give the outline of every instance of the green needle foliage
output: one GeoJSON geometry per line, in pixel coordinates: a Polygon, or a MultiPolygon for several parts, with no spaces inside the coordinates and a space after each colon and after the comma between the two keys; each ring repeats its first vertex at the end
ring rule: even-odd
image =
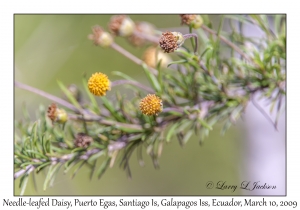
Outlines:
{"type": "MultiPolygon", "coordinates": [[[[140,164],[143,165],[142,150],[145,150],[152,160],[155,168],[159,168],[158,161],[164,145],[176,137],[181,145],[185,145],[194,133],[199,137],[200,144],[213,128],[216,123],[224,123],[222,134],[241,117],[247,105],[257,93],[271,105],[270,113],[276,110],[277,116],[276,121],[272,123],[276,129],[278,117],[281,112],[283,101],[285,97],[286,65],[286,21],[284,15],[267,16],[263,15],[223,15],[215,32],[207,16],[203,15],[203,23],[200,28],[193,29],[187,26],[194,35],[183,35],[193,41],[185,43],[171,54],[177,57],[166,66],[162,66],[162,60],[158,60],[155,70],[114,43],[110,46],[141,66],[151,86],[147,87],[122,72],[112,72],[122,80],[113,81],[111,85],[112,90],[116,85],[122,85],[132,90],[134,94],[130,98],[120,92],[116,92],[114,97],[106,96],[101,97],[101,104],[97,103],[94,95],[90,93],[87,84],[87,79],[83,78],[85,93],[89,101],[81,101],[62,83],[58,81],[58,85],[65,94],[65,99],[61,99],[26,85],[16,82],[16,86],[41,95],[50,99],[66,110],[69,119],[63,124],[53,122],[48,118],[45,106],[41,105],[38,111],[38,120],[33,122],[24,108],[24,120],[15,122],[14,166],[15,172],[14,179],[20,178],[20,187],[23,193],[30,175],[34,173],[46,172],[46,177],[43,188],[46,189],[53,181],[58,172],[63,169],[65,173],[71,172],[73,177],[83,165],[90,166],[90,178],[94,176],[100,178],[108,168],[116,164],[126,171],[127,175],[131,176],[129,161],[132,154],[136,152],[140,164]],[[163,103],[163,111],[157,115],[151,116],[144,115],[139,108],[139,101],[148,94],[155,94],[161,98],[163,103]],[[247,37],[242,32],[245,25],[256,27],[264,34],[260,37],[247,37]],[[231,26],[230,32],[223,31],[224,20],[231,26]],[[102,156],[103,161],[97,169],[97,160],[102,156]],[[82,146],[78,146],[80,141],[84,142],[82,146]],[[195,48],[197,41],[200,48],[195,48]]],[[[151,42],[158,44],[159,37],[155,35],[143,37],[143,33],[139,32],[141,37],[151,42]]],[[[267,117],[260,107],[253,102],[256,107],[267,117]]]]}

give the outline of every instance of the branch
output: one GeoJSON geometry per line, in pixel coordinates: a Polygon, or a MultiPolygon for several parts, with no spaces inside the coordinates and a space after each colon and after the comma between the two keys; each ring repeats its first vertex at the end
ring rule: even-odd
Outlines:
{"type": "Polygon", "coordinates": [[[125,84],[131,84],[136,86],[140,88],[145,90],[150,93],[155,93],[155,91],[153,89],[143,85],[140,83],[135,81],[129,80],[119,80],[112,82],[111,87],[112,85],[112,87],[125,84]]]}
{"type": "MultiPolygon", "coordinates": [[[[133,61],[134,62],[139,65],[143,65],[144,63],[143,61],[136,57],[120,46],[115,43],[112,43],[111,46],[113,49],[122,54],[126,57],[133,61]]],[[[149,66],[148,65],[149,70],[155,75],[158,75],[158,71],[155,69],[149,66]]]]}
{"type": "Polygon", "coordinates": [[[79,109],[74,106],[68,102],[62,99],[50,94],[38,89],[22,83],[17,81],[15,81],[15,86],[21,89],[23,89],[37,94],[41,96],[64,106],[69,109],[75,112],[79,112],[82,114],[88,114],[88,112],[83,109],[79,109]]]}

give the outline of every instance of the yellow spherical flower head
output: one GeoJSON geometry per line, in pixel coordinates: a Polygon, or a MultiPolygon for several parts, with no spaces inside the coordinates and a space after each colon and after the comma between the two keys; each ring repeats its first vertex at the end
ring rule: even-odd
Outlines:
{"type": "Polygon", "coordinates": [[[154,94],[148,94],[147,96],[140,101],[139,107],[142,113],[146,115],[157,115],[162,111],[163,107],[162,101],[159,97],[154,94]]]}
{"type": "Polygon", "coordinates": [[[108,78],[105,74],[98,72],[99,73],[94,73],[90,78],[88,82],[88,87],[91,93],[92,93],[97,96],[102,96],[106,95],[106,92],[110,90],[110,82],[108,78]]]}

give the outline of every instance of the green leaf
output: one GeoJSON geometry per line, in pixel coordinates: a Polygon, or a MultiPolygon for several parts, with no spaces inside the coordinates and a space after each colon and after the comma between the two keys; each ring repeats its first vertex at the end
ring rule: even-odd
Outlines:
{"type": "Polygon", "coordinates": [[[125,74],[122,72],[116,71],[112,71],[111,73],[116,76],[119,76],[127,80],[133,81],[137,81],[135,80],[131,77],[126,74],[125,74]]]}
{"type": "Polygon", "coordinates": [[[167,65],[167,67],[171,66],[173,64],[179,64],[188,63],[188,60],[184,59],[180,60],[171,62],[167,65]]]}
{"type": "Polygon", "coordinates": [[[21,189],[20,195],[22,195],[20,196],[24,195],[25,190],[28,182],[29,175],[27,174],[25,174],[25,176],[24,174],[20,180],[20,184],[19,186],[21,189]]]}
{"type": "Polygon", "coordinates": [[[208,123],[203,120],[199,118],[198,120],[201,124],[201,125],[210,130],[212,130],[212,128],[208,123]]]}
{"type": "Polygon", "coordinates": [[[57,81],[57,82],[59,86],[64,93],[72,104],[79,110],[81,110],[81,106],[80,105],[76,99],[64,85],[63,83],[58,80],[57,81]]]}
{"type": "Polygon", "coordinates": [[[114,118],[120,122],[126,122],[126,121],[115,108],[112,103],[108,100],[107,99],[104,95],[103,97],[101,97],[102,102],[103,100],[103,104],[108,110],[114,118]]]}
{"type": "Polygon", "coordinates": [[[166,137],[166,142],[169,142],[170,141],[172,136],[173,136],[174,133],[176,128],[178,127],[180,123],[178,122],[176,123],[174,123],[169,130],[166,137]]]}
{"type": "Polygon", "coordinates": [[[49,167],[47,175],[45,181],[44,180],[43,190],[46,190],[48,186],[50,181],[51,181],[51,179],[55,173],[56,173],[59,168],[61,164],[57,163],[56,165],[52,165],[49,167]]]}
{"type": "Polygon", "coordinates": [[[222,30],[224,19],[224,15],[221,15],[220,21],[217,33],[218,37],[220,34],[220,33],[222,30]]]}
{"type": "Polygon", "coordinates": [[[186,134],[184,134],[183,140],[182,140],[184,144],[186,144],[188,140],[189,140],[193,133],[193,130],[189,130],[186,134]]]}
{"type": "Polygon", "coordinates": [[[47,166],[51,164],[51,162],[47,162],[45,163],[44,163],[40,165],[36,168],[37,173],[38,172],[47,166]]]}
{"type": "Polygon", "coordinates": [[[184,50],[178,49],[175,51],[178,52],[182,54],[187,58],[189,59],[190,57],[190,59],[194,57],[194,54],[192,54],[184,50]]]}
{"type": "Polygon", "coordinates": [[[214,47],[210,46],[206,48],[203,52],[200,57],[200,59],[209,51],[213,50],[213,48],[214,47]]]}
{"type": "Polygon", "coordinates": [[[232,124],[229,120],[228,120],[223,127],[221,131],[221,135],[224,136],[226,132],[230,127],[232,124]]]}
{"type": "Polygon", "coordinates": [[[161,88],[158,81],[154,75],[150,72],[146,64],[142,63],[144,64],[142,65],[146,74],[147,77],[150,83],[154,89],[156,91],[160,93],[161,92],[161,88]]]}
{"type": "Polygon", "coordinates": [[[82,167],[86,162],[87,164],[87,161],[85,160],[81,160],[81,164],[75,169],[74,170],[73,174],[71,179],[73,179],[76,175],[78,172],[82,167]]]}
{"type": "Polygon", "coordinates": [[[89,162],[92,162],[96,160],[101,156],[105,154],[104,150],[103,150],[101,151],[100,151],[97,153],[93,155],[89,158],[89,162]]]}
{"type": "Polygon", "coordinates": [[[97,176],[99,180],[100,179],[108,167],[111,159],[110,157],[108,158],[104,161],[103,162],[97,172],[97,176]]]}

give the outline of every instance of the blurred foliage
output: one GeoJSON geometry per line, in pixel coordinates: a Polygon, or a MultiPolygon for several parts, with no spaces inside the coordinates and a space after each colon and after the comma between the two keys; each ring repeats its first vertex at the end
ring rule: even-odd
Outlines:
{"type": "MultiPolygon", "coordinates": [[[[66,32],[74,27],[87,28],[96,24],[91,22],[98,16],[92,15],[82,16],[78,15],[54,16],[46,16],[44,24],[39,24],[40,19],[33,16],[19,16],[15,17],[16,25],[15,30],[16,36],[15,47],[20,49],[16,55],[16,80],[22,80],[21,69],[27,69],[34,65],[35,71],[31,71],[31,75],[36,75],[28,79],[27,84],[39,77],[44,77],[39,65],[49,62],[49,75],[65,79],[57,85],[64,94],[65,101],[60,105],[66,105],[69,118],[67,124],[52,123],[46,116],[45,106],[40,105],[37,112],[37,120],[32,120],[31,114],[24,107],[22,120],[16,120],[15,145],[15,178],[19,178],[20,193],[23,194],[29,179],[35,173],[45,173],[42,189],[46,190],[50,186],[55,185],[57,175],[62,171],[70,173],[73,178],[82,170],[90,172],[89,176],[85,175],[83,179],[97,177],[102,179],[103,174],[109,173],[107,169],[117,164],[131,177],[132,154],[136,155],[139,164],[143,167],[145,153],[149,155],[155,168],[160,168],[158,161],[164,148],[177,138],[179,145],[184,146],[189,150],[195,149],[185,144],[196,135],[200,144],[204,143],[204,139],[213,128],[218,128],[217,123],[222,123],[221,133],[225,134],[232,124],[236,124],[255,93],[259,92],[271,105],[271,112],[276,106],[276,113],[280,114],[282,101],[285,94],[285,64],[286,54],[285,16],[277,15],[268,17],[263,15],[242,16],[223,15],[219,17],[215,28],[208,15],[203,15],[204,25],[194,31],[188,27],[182,33],[194,32],[199,37],[199,47],[194,54],[195,42],[186,40],[182,47],[175,51],[172,56],[173,60],[167,67],[161,65],[161,61],[157,61],[154,69],[141,62],[139,73],[127,71],[133,63],[120,59],[121,55],[115,55],[112,49],[120,49],[119,44],[126,49],[132,47],[124,38],[116,37],[114,45],[108,49],[101,49],[93,46],[87,38],[87,30],[75,30],[71,33],[66,32]],[[80,90],[83,96],[81,101],[69,92],[65,84],[74,82],[72,70],[59,72],[61,68],[70,69],[87,69],[86,64],[99,58],[105,62],[106,68],[114,71],[115,77],[110,77],[113,91],[107,96],[96,99],[88,90],[86,76],[93,72],[106,72],[99,69],[88,70],[83,74],[76,75],[83,85],[80,90]],[[162,98],[164,110],[157,116],[144,116],[139,109],[139,101],[150,91],[162,98]],[[36,47],[40,49],[44,47],[51,53],[43,58],[38,49],[30,60],[19,55],[26,46],[21,46],[25,41],[16,34],[22,33],[39,43],[36,47]],[[33,32],[20,26],[24,17],[29,18],[38,33],[44,33],[50,27],[55,35],[53,39],[43,40],[41,35],[29,35],[33,32]],[[88,147],[76,147],[74,142],[79,132],[92,137],[93,141],[88,147]],[[263,37],[246,37],[242,31],[245,24],[260,28],[263,37]],[[52,52],[53,42],[59,42],[62,52],[52,52]],[[77,60],[67,60],[72,53],[78,53],[77,60]],[[225,21],[231,30],[222,30],[225,21]],[[80,50],[72,51],[78,47],[78,43],[84,43],[80,50]],[[120,85],[127,87],[129,91],[116,87],[120,85]],[[68,27],[64,26],[64,21],[68,22],[68,27]]],[[[180,25],[178,16],[167,16],[157,15],[143,16],[135,15],[130,17],[134,20],[149,21],[153,18],[159,35],[163,29],[157,28],[173,26],[167,20],[171,20],[175,27],[180,25]]],[[[188,194],[222,194],[227,192],[198,190],[196,187],[204,188],[207,181],[213,180],[213,174],[223,167],[216,165],[202,183],[195,177],[188,183],[195,187],[188,194]]],[[[156,190],[117,192],[105,190],[100,194],[160,194],[182,194],[180,190],[161,191],[160,187],[155,184],[156,190]]],[[[142,47],[125,52],[134,55],[140,55],[146,47],[142,47]]],[[[109,15],[101,15],[100,25],[106,26],[110,19],[109,15]]],[[[203,160],[190,158],[192,167],[203,160]]],[[[182,182],[187,184],[189,174],[182,174],[182,182]]],[[[236,179],[227,175],[218,179],[223,179],[236,181],[236,179]]],[[[203,157],[209,158],[212,164],[215,157],[209,154],[203,157]]],[[[165,164],[170,164],[174,161],[170,158],[165,160],[165,164]]],[[[43,79],[35,86],[42,89],[43,79]]],[[[85,194],[98,194],[97,191],[91,190],[85,194]]],[[[168,182],[172,180],[172,174],[163,181],[168,182]]],[[[222,151],[224,156],[229,156],[229,151],[222,151]]],[[[219,142],[210,148],[215,149],[219,142]]],[[[224,143],[224,148],[228,148],[228,144],[224,143]]],[[[144,188],[147,183],[142,182],[144,188]]],[[[175,151],[169,153],[174,155],[175,151]]]]}

